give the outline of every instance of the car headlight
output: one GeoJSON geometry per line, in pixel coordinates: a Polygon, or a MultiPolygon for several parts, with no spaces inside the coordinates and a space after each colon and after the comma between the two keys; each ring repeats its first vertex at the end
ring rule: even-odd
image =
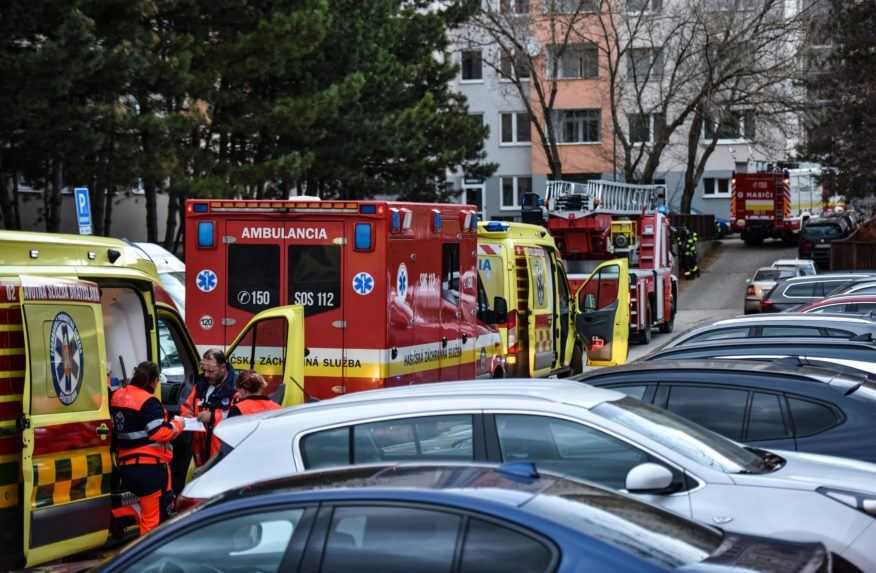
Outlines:
{"type": "Polygon", "coordinates": [[[816,491],[830,498],[871,516],[876,518],[876,494],[867,494],[859,492],[825,487],[818,487],[816,491]]]}

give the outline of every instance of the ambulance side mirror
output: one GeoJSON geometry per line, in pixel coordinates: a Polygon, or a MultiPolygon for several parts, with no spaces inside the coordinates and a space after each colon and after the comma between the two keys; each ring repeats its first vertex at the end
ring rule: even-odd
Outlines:
{"type": "Polygon", "coordinates": [[[497,295],[494,299],[493,309],[494,317],[494,322],[495,324],[507,322],[508,314],[508,308],[506,299],[497,295]]]}

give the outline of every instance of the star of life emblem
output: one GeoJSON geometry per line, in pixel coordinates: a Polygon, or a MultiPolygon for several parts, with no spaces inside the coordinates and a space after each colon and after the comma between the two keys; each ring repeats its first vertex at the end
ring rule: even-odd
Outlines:
{"type": "Polygon", "coordinates": [[[84,375],[84,351],[81,338],[75,323],[71,316],[64,312],[59,312],[55,317],[51,327],[49,339],[49,351],[51,367],[51,375],[55,391],[60,402],[65,405],[70,405],[75,402],[79,395],[84,375]]]}

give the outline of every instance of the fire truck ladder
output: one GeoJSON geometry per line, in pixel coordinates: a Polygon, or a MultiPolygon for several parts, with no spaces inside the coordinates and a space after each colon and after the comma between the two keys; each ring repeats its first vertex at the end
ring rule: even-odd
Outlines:
{"type": "Polygon", "coordinates": [[[600,213],[612,215],[633,215],[654,212],[665,197],[665,185],[641,185],[599,180],[583,183],[564,181],[548,181],[546,189],[546,206],[551,215],[566,217],[571,213],[586,215],[600,213]]]}

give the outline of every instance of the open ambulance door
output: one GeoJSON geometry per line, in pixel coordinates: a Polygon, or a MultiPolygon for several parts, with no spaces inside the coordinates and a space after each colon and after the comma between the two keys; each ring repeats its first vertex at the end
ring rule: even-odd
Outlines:
{"type": "Polygon", "coordinates": [[[283,407],[304,403],[308,398],[304,389],[304,309],[300,304],[269,309],[254,316],[243,329],[228,349],[229,362],[237,371],[253,370],[262,375],[268,383],[266,394],[283,407]]]}
{"type": "Polygon", "coordinates": [[[598,366],[611,366],[625,363],[628,357],[629,319],[630,320],[629,268],[628,259],[614,259],[600,264],[577,291],[578,312],[575,323],[577,335],[582,341],[587,352],[589,365],[598,366]]]}
{"type": "Polygon", "coordinates": [[[550,375],[554,368],[555,358],[554,313],[554,298],[555,294],[551,262],[548,252],[540,247],[525,247],[528,272],[528,306],[529,312],[527,329],[528,339],[529,371],[532,377],[541,377],[550,375]]]}
{"type": "Polygon", "coordinates": [[[7,302],[20,304],[23,352],[22,437],[21,465],[23,480],[21,504],[23,511],[23,551],[27,567],[104,545],[108,539],[112,512],[110,493],[112,474],[109,397],[106,355],[99,287],[94,283],[71,279],[21,276],[20,290],[13,284],[5,285],[3,296],[7,302]]]}

